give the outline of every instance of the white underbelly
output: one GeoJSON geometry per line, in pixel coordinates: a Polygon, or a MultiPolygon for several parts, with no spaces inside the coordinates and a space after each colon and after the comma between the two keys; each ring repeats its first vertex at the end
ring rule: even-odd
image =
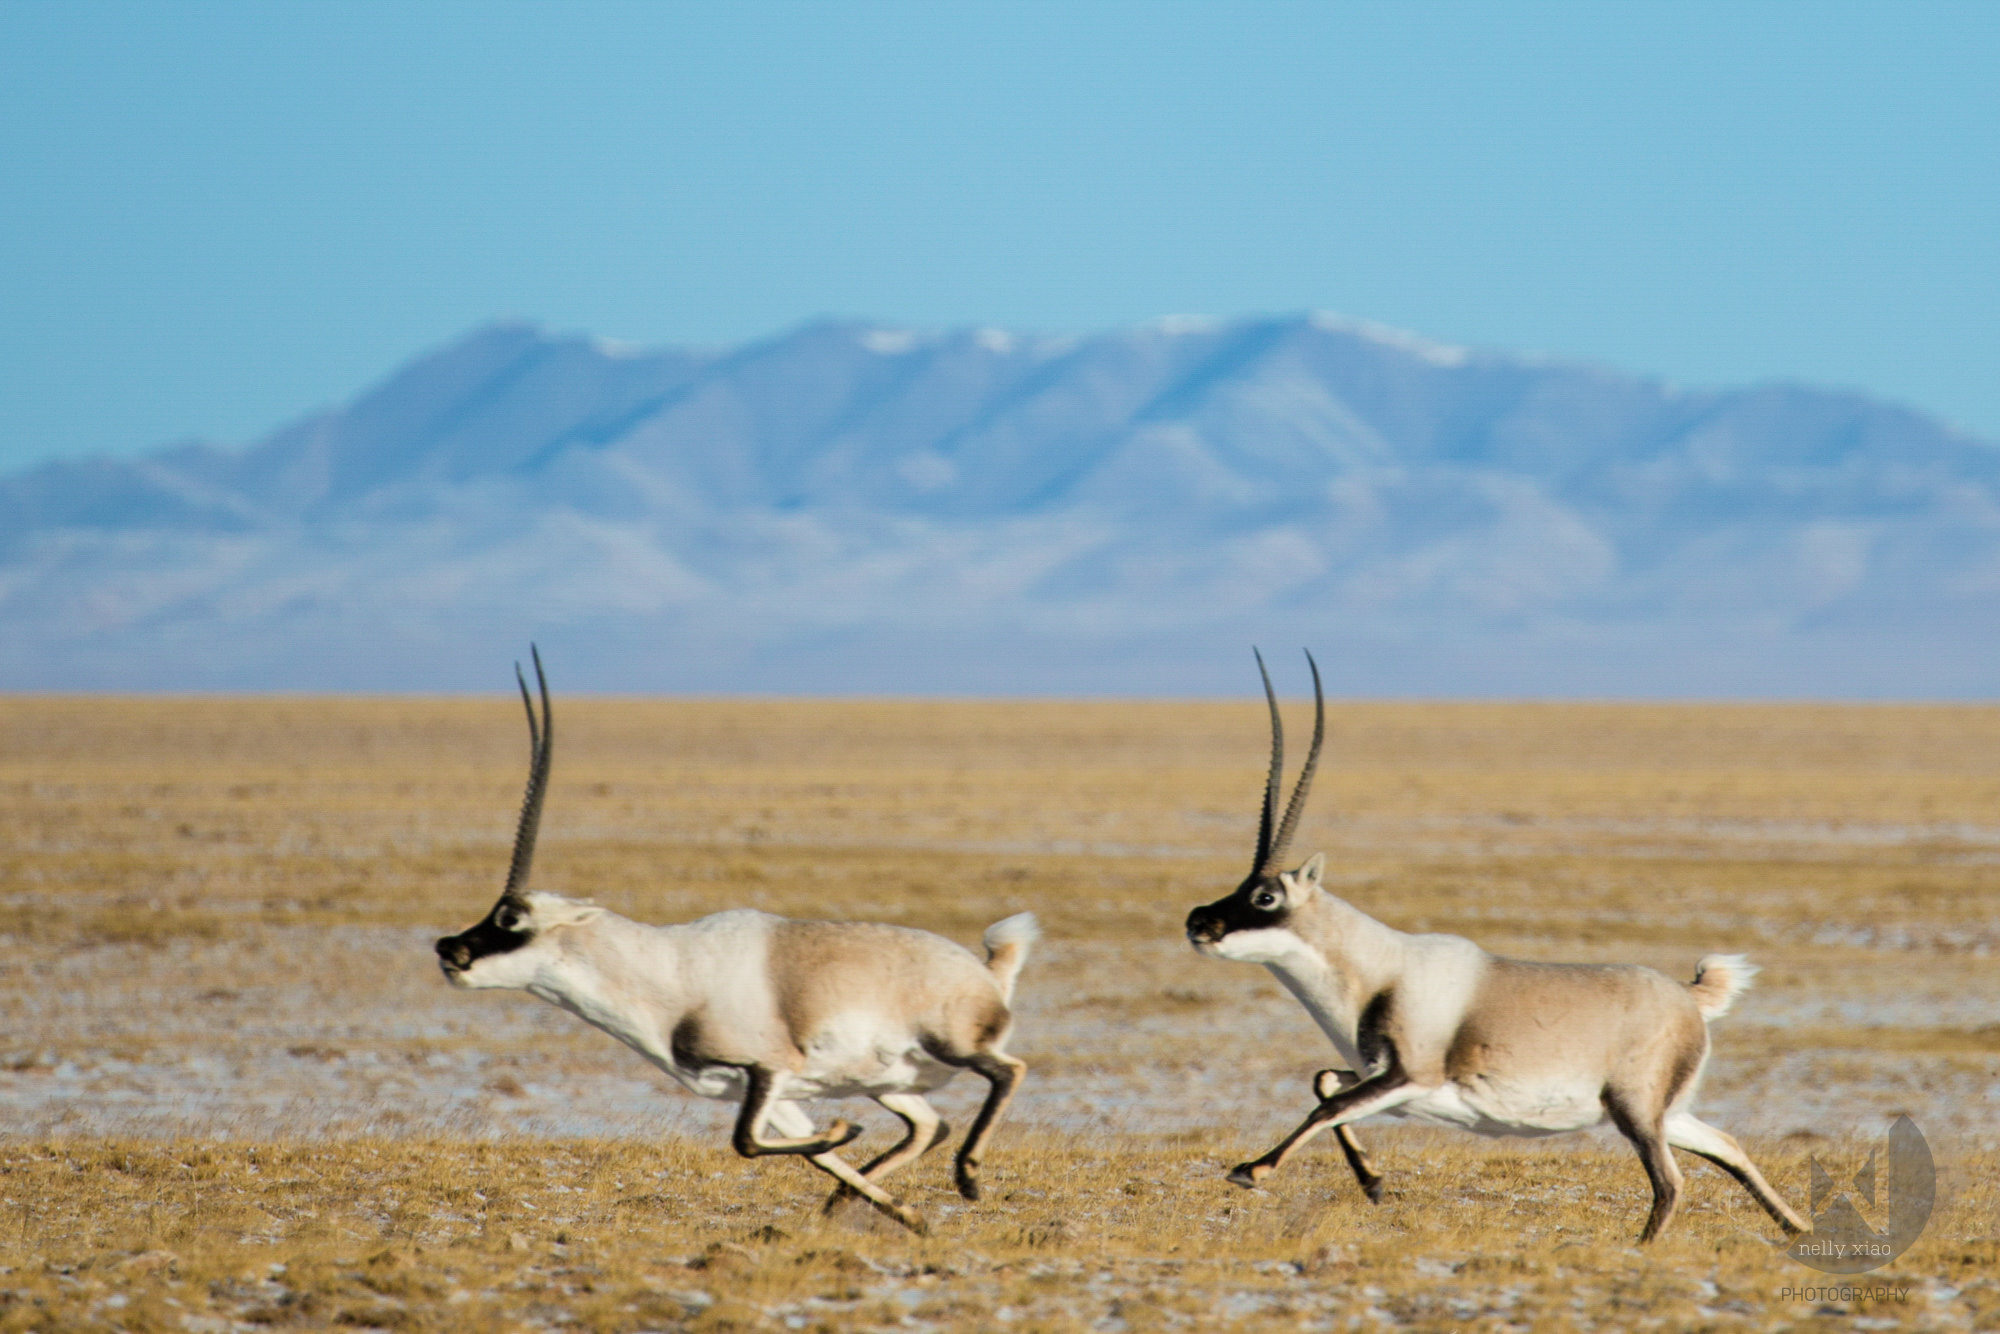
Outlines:
{"type": "Polygon", "coordinates": [[[785,1079],[786,1097],[801,1098],[865,1097],[888,1092],[927,1093],[945,1085],[958,1071],[938,1061],[927,1052],[904,1020],[852,1013],[815,1032],[805,1047],[803,1066],[785,1079]]]}
{"type": "Polygon", "coordinates": [[[1601,1086],[1537,1087],[1532,1090],[1511,1089],[1478,1081],[1470,1084],[1450,1083],[1424,1092],[1384,1113],[1390,1117],[1455,1128],[1493,1137],[1538,1137],[1583,1129],[1599,1124],[1606,1115],[1600,1098],[1601,1086]]]}
{"type": "Polygon", "coordinates": [[[906,1092],[929,1093],[944,1086],[958,1071],[931,1060],[891,1062],[872,1069],[849,1069],[804,1072],[787,1080],[785,1097],[793,1099],[816,1099],[870,1097],[883,1093],[906,1092]]]}
{"type": "MultiPolygon", "coordinates": [[[[893,1092],[929,1093],[946,1085],[959,1071],[932,1058],[921,1047],[904,1041],[869,1041],[857,1033],[858,1041],[823,1041],[810,1050],[802,1068],[783,1077],[773,1095],[784,1100],[801,1100],[864,1097],[893,1092]]],[[[746,1075],[737,1067],[716,1065],[687,1069],[669,1061],[661,1067],[689,1092],[704,1098],[741,1102],[747,1087],[746,1075]]]]}

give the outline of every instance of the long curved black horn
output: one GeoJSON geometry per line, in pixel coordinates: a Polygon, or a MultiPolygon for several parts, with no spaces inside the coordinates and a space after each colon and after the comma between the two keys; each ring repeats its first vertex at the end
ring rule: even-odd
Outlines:
{"type": "Polygon", "coordinates": [[[1283,758],[1283,729],[1279,708],[1261,652],[1253,647],[1268,705],[1272,730],[1272,752],[1263,801],[1254,870],[1260,872],[1266,870],[1271,857],[1276,810],[1282,778],[1283,758]]]}
{"type": "Polygon", "coordinates": [[[1306,656],[1313,676],[1316,712],[1315,728],[1310,750],[1268,855],[1271,865],[1263,869],[1275,869],[1285,856],[1303,811],[1319,758],[1324,737],[1324,704],[1321,680],[1316,663],[1308,650],[1306,656]]]}
{"type": "Polygon", "coordinates": [[[532,862],[552,755],[553,721],[548,687],[537,647],[531,645],[531,654],[536,670],[541,703],[541,716],[538,722],[533,701],[518,663],[516,669],[517,680],[527,713],[531,739],[531,767],[518,824],[509,874],[501,899],[521,900],[532,862]]]}

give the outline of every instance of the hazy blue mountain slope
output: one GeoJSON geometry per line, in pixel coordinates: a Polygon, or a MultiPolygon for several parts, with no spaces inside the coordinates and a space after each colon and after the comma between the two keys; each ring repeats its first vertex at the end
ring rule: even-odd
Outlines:
{"type": "Polygon", "coordinates": [[[21,688],[457,688],[485,686],[530,636],[562,655],[572,688],[846,690],[1205,691],[1242,688],[1246,644],[1319,646],[1337,689],[1477,693],[1984,694],[2000,683],[2000,451],[1904,408],[1794,385],[1697,392],[1590,367],[1437,346],[1408,335],[1319,316],[1216,323],[1177,320],[1078,340],[822,322],[735,349],[642,350],[497,324],[414,361],[347,405],[315,413],[241,450],[183,445],[137,461],[71,461],[0,479],[0,685],[21,688]]]}

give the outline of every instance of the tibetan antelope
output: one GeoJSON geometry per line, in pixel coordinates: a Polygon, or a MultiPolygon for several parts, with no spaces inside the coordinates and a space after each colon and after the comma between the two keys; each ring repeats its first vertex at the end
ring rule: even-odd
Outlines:
{"type": "MultiPolygon", "coordinates": [[[[1709,1048],[1708,1022],[1726,1013],[1756,972],[1741,955],[1707,955],[1687,985],[1643,966],[1530,963],[1492,955],[1460,936],[1401,933],[1371,918],[1322,887],[1324,856],[1318,853],[1291,871],[1282,868],[1316,769],[1324,734],[1324,706],[1319,674],[1311,660],[1317,718],[1311,748],[1281,822],[1276,817],[1283,765],[1283,735],[1278,703],[1258,654],[1272,727],[1272,749],[1253,868],[1232,894],[1190,912],[1185,930],[1196,951],[1213,957],[1264,964],[1306,1008],[1349,1068],[1319,1072],[1313,1086],[1320,1103],[1292,1133],[1262,1158],[1236,1166],[1227,1179],[1245,1188],[1257,1185],[1313,1136],[1377,1114],[1501,1137],[1550,1135],[1610,1122],[1635,1146],[1655,1195],[1640,1241],[1656,1238],[1673,1217],[1683,1180],[1669,1146],[1693,1152],[1729,1172],[1789,1234],[1810,1226],[1779,1197],[1733,1138],[1695,1118],[1690,1107],[1709,1048]]],[[[1373,1199],[1377,1179],[1352,1138],[1342,1139],[1350,1163],[1373,1199]]]]}
{"type": "Polygon", "coordinates": [[[443,974],[456,988],[519,988],[570,1012],[630,1047],[697,1096],[741,1102],[731,1142],[742,1156],[798,1154],[839,1181],[826,1210],[857,1194],[917,1233],[925,1230],[924,1218],[881,1188],[880,1180],[949,1138],[949,1129],[925,1097],[968,1067],[987,1079],[990,1090],[955,1161],[956,1186],[966,1199],[978,1199],[982,1150],[1026,1068],[1006,1051],[1013,987],[1038,930],[1031,913],[1017,914],[986,929],[984,963],[963,947],[929,932],[888,925],[795,921],[748,909],[726,910],[683,925],[647,926],[585,902],[527,888],[550,768],[554,720],[539,654],[534,654],[541,716],[517,664],[516,673],[529,722],[532,760],[508,877],[497,903],[478,924],[435,943],[443,974]],[[868,1096],[903,1120],[907,1134],[859,1171],[834,1151],[863,1132],[842,1118],[817,1132],[799,1100],[868,1096]]]}

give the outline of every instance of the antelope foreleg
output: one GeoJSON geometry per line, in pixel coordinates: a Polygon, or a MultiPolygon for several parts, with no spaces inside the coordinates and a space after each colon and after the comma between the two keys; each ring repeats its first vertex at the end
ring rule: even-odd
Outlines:
{"type": "MultiPolygon", "coordinates": [[[[904,1205],[869,1179],[835,1152],[806,1154],[806,1160],[867,1200],[880,1211],[919,1235],[927,1234],[927,1222],[919,1212],[904,1205]]],[[[799,1107],[787,1102],[774,1102],[770,1108],[771,1118],[780,1128],[797,1137],[811,1136],[812,1122],[799,1107]]]]}
{"type": "MultiPolygon", "coordinates": [[[[877,1102],[901,1118],[907,1128],[905,1136],[898,1143],[863,1166],[859,1173],[873,1183],[878,1181],[947,1140],[951,1129],[921,1095],[886,1093],[877,1096],[877,1102]]],[[[844,1184],[835,1189],[825,1203],[823,1212],[830,1213],[845,1201],[855,1197],[855,1192],[844,1184]]]]}
{"type": "MultiPolygon", "coordinates": [[[[1367,1198],[1373,1203],[1380,1203],[1383,1177],[1374,1168],[1350,1126],[1343,1124],[1335,1127],[1335,1133],[1349,1166],[1367,1198]]],[[[1314,1080],[1315,1095],[1323,1101],[1333,1096],[1343,1089],[1357,1085],[1363,1077],[1351,1071],[1327,1069],[1317,1073],[1314,1080]]]]}
{"type": "Polygon", "coordinates": [[[1289,1136],[1262,1158],[1238,1165],[1227,1175],[1230,1182],[1248,1188],[1256,1185],[1317,1134],[1397,1105],[1421,1092],[1396,1065],[1381,1074],[1368,1078],[1323,1100],[1289,1136]]]}
{"type": "Polygon", "coordinates": [[[837,1118],[823,1134],[813,1135],[808,1120],[803,1134],[791,1138],[774,1140],[762,1138],[762,1128],[767,1116],[780,1104],[774,1097],[776,1081],[771,1071],[756,1067],[746,1069],[746,1088],[731,1143],[739,1154],[747,1158],[776,1154],[796,1154],[808,1156],[829,1152],[859,1136],[862,1128],[837,1118]]]}
{"type": "Polygon", "coordinates": [[[1336,1136],[1348,1163],[1367,1199],[1372,1203],[1379,1203],[1382,1195],[1382,1176],[1375,1170],[1355,1136],[1350,1126],[1343,1124],[1335,1128],[1336,1136]]]}

